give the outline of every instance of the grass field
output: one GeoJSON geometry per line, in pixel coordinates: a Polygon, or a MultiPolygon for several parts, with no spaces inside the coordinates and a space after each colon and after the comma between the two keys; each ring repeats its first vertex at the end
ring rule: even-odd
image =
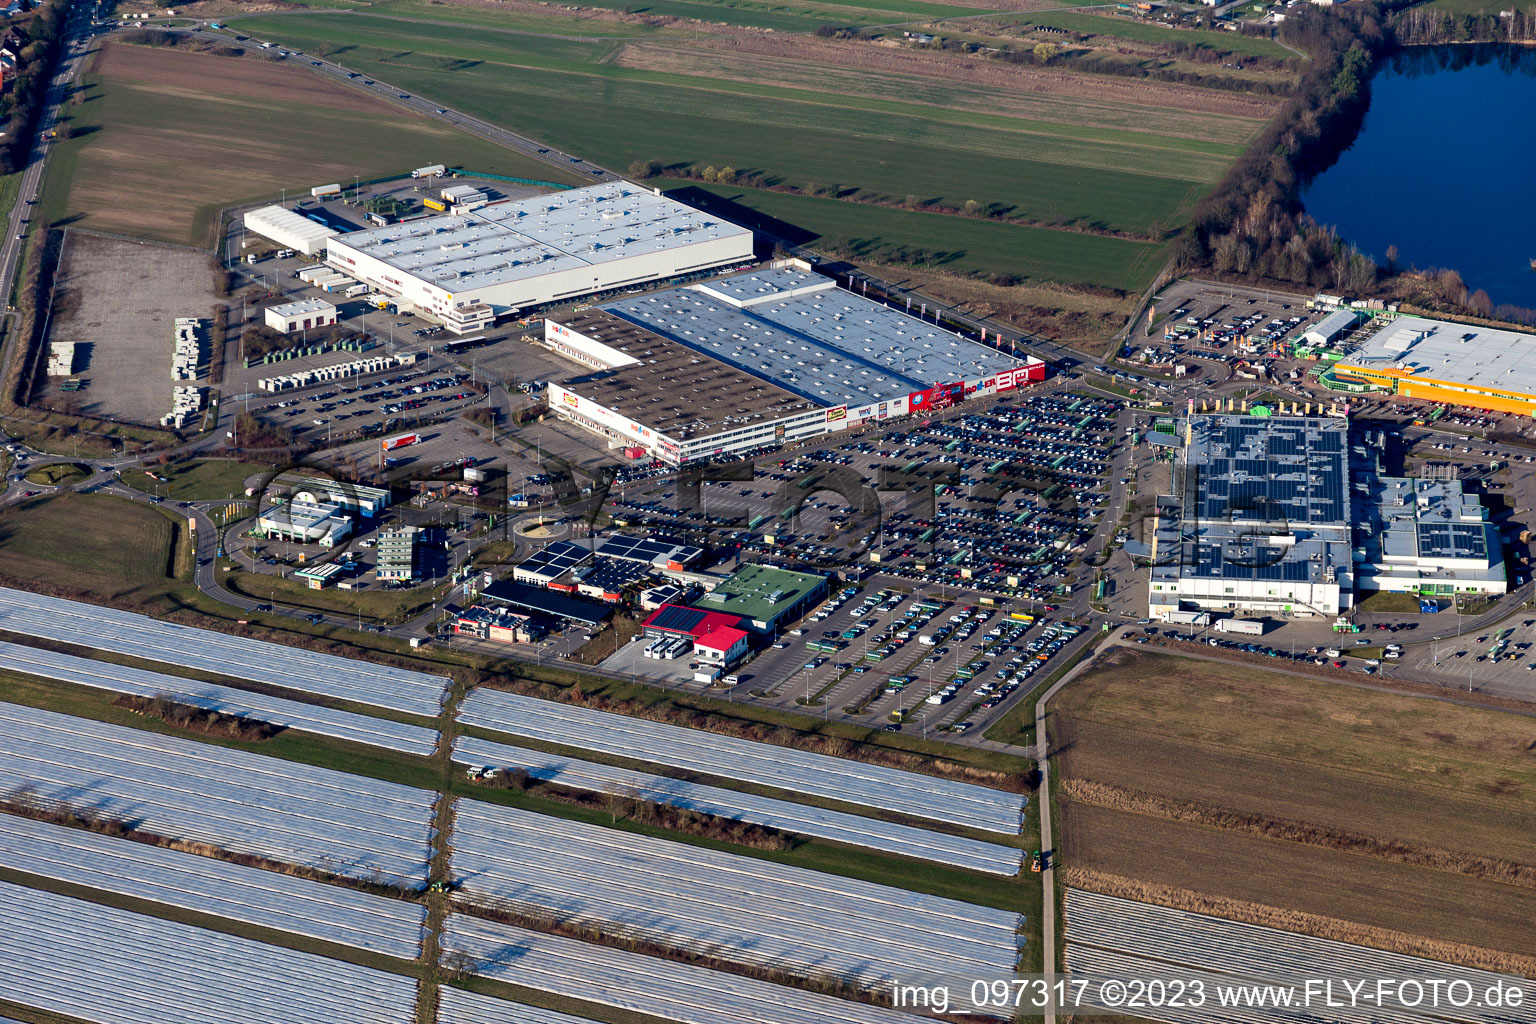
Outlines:
{"type": "Polygon", "coordinates": [[[231,58],[107,43],[87,80],[87,101],[65,109],[78,136],[58,143],[54,158],[59,161],[42,202],[51,220],[100,230],[181,243],[210,244],[214,216],[222,206],[310,186],[311,182],[406,171],[427,162],[461,163],[494,173],[556,179],[561,172],[299,69],[248,58],[231,58]]]}
{"type": "Polygon", "coordinates": [[[777,229],[768,220],[752,222],[751,212],[801,229],[812,244],[832,254],[872,264],[910,263],[919,269],[1012,274],[1028,279],[1067,280],[1132,291],[1146,287],[1162,265],[1165,245],[1089,234],[1010,225],[986,220],[882,208],[824,198],[737,187],[691,185],[739,205],[736,218],[749,226],[777,229]]]}
{"type": "Polygon", "coordinates": [[[1210,49],[1215,52],[1284,60],[1296,56],[1270,39],[1253,37],[1221,31],[1193,29],[1180,29],[1127,17],[1071,11],[1026,12],[1004,19],[1009,23],[1053,27],[1088,36],[1106,36],[1143,42],[1162,44],[1182,43],[1210,49]]]}
{"type": "Polygon", "coordinates": [[[315,611],[360,615],[364,620],[394,623],[401,622],[426,609],[432,600],[432,592],[422,588],[407,590],[367,590],[347,591],[331,588],[315,591],[302,582],[265,573],[251,573],[239,569],[219,575],[221,583],[232,591],[262,601],[276,601],[286,606],[315,611]]]}
{"type": "MultiPolygon", "coordinates": [[[[446,4],[450,16],[428,25],[421,0],[386,0],[355,13],[300,13],[235,21],[235,28],[335,59],[347,66],[623,171],[636,161],[654,161],[664,168],[655,185],[717,166],[794,193],[757,187],[736,190],[741,203],[792,222],[846,255],[894,265],[932,267],[932,253],[946,253],[946,268],[1134,290],[1156,274],[1166,240],[1273,113],[1273,98],[1132,79],[1054,72],[961,54],[783,34],[709,35],[699,23],[640,24],[630,17],[584,8],[558,32],[551,9],[512,2],[501,13],[479,4],[446,4]],[[949,216],[968,204],[989,212],[990,220],[949,216]],[[837,204],[818,196],[836,188],[837,204]]],[[[833,15],[838,25],[963,16],[973,9],[903,0],[845,4],[666,3],[634,12],[669,17],[792,18],[811,29],[833,15]]]]}
{"type": "Polygon", "coordinates": [[[84,591],[106,597],[122,597],[163,590],[173,572],[173,557],[178,529],[171,519],[155,510],[117,498],[68,492],[22,502],[0,513],[0,573],[18,582],[34,582],[71,591],[84,591]]]}
{"type": "Polygon", "coordinates": [[[88,467],[75,463],[53,463],[36,467],[26,473],[25,478],[28,482],[53,486],[67,485],[87,478],[92,474],[88,467]]]}
{"type": "Polygon", "coordinates": [[[133,488],[179,501],[212,500],[226,499],[232,496],[237,500],[243,497],[246,478],[270,472],[272,467],[262,464],[215,459],[194,461],[156,468],[152,471],[167,480],[156,487],[156,481],[142,471],[134,470],[122,475],[123,482],[133,488]]]}
{"type": "Polygon", "coordinates": [[[1536,946],[1536,767],[1536,719],[1234,666],[1123,650],[1059,694],[1052,713],[1053,744],[1063,751],[1063,863],[1157,884],[1519,954],[1536,946]]]}

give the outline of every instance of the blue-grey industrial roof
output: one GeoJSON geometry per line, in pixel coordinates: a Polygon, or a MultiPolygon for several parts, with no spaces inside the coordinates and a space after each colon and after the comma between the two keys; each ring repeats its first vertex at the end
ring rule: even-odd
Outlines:
{"type": "Polygon", "coordinates": [[[975,379],[1019,365],[1027,357],[1011,355],[956,335],[841,288],[816,275],[781,268],[618,300],[601,306],[602,310],[757,376],[823,406],[864,405],[899,397],[943,383],[975,379]]]}

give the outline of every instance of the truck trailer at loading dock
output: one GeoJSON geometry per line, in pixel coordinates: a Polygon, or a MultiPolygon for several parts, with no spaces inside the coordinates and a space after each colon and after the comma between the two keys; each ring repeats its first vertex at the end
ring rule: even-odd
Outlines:
{"type": "Polygon", "coordinates": [[[1209,613],[1197,611],[1171,610],[1163,612],[1161,617],[1164,623],[1190,625],[1202,627],[1209,626],[1211,622],[1209,613]]]}
{"type": "Polygon", "coordinates": [[[1214,629],[1219,632],[1257,636],[1261,636],[1265,632],[1266,624],[1263,620],[1252,620],[1226,618],[1217,620],[1214,624],[1214,629]]]}

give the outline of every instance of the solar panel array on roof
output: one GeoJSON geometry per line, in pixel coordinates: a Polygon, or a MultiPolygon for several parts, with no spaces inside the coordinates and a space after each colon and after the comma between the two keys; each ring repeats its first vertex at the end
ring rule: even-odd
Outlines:
{"type": "Polygon", "coordinates": [[[535,553],[518,565],[518,569],[530,574],[536,574],[553,578],[583,562],[592,555],[586,548],[568,541],[558,541],[535,553]]]}
{"type": "Polygon", "coordinates": [[[1477,523],[1418,523],[1419,556],[1430,558],[1473,558],[1484,559],[1489,557],[1488,535],[1490,528],[1487,524],[1477,523]]]}
{"type": "Polygon", "coordinates": [[[644,624],[648,627],[673,632],[684,632],[691,633],[708,614],[703,611],[685,606],[665,605],[648,618],[644,624]]]}
{"type": "Polygon", "coordinates": [[[697,546],[682,544],[665,537],[634,537],[616,534],[605,540],[595,551],[600,556],[641,562],[654,565],[671,561],[688,564],[703,556],[703,549],[697,546]]]}
{"type": "Polygon", "coordinates": [[[1199,467],[1199,514],[1203,520],[1327,525],[1344,524],[1349,518],[1346,489],[1348,475],[1343,429],[1315,419],[1242,417],[1227,417],[1198,431],[1198,443],[1190,452],[1190,463],[1199,467]]]}
{"type": "Polygon", "coordinates": [[[636,562],[606,558],[596,558],[591,565],[578,568],[572,574],[580,585],[590,587],[601,587],[606,592],[615,592],[645,577],[650,572],[650,566],[636,562]]]}

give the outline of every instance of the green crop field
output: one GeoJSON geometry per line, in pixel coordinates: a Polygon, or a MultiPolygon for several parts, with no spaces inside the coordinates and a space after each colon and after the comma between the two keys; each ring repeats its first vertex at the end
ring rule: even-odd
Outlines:
{"type": "MultiPolygon", "coordinates": [[[[218,500],[230,498],[241,499],[244,495],[245,480],[251,477],[270,473],[272,466],[228,460],[212,459],[193,461],[177,465],[155,468],[153,472],[167,480],[159,483],[158,491],[162,496],[177,500],[218,500]]],[[[138,490],[155,493],[157,481],[138,469],[124,474],[123,482],[138,490]]]]}
{"type": "Polygon", "coordinates": [[[67,219],[79,226],[180,243],[206,243],[218,208],[326,180],[402,172],[428,162],[463,163],[492,173],[573,181],[573,176],[335,83],[322,82],[301,69],[251,58],[231,58],[108,43],[86,81],[88,102],[66,108],[75,137],[58,143],[42,208],[54,223],[67,219]]]}
{"type": "MultiPolygon", "coordinates": [[[[388,0],[356,14],[290,14],[235,22],[238,29],[331,58],[365,74],[505,126],[622,172],[637,162],[653,161],[663,168],[656,185],[712,167],[731,168],[750,185],[837,194],[834,202],[755,187],[735,190],[740,203],[786,220],[846,252],[872,261],[900,261],[902,252],[944,253],[943,267],[1131,289],[1155,275],[1163,246],[1263,124],[1273,100],[1230,93],[1069,75],[1068,87],[1003,84],[956,74],[928,75],[899,52],[895,63],[832,66],[792,53],[752,52],[763,47],[829,45],[818,40],[753,38],[735,49],[684,35],[677,25],[642,35],[630,21],[572,18],[568,31],[543,35],[549,15],[521,30],[522,15],[511,11],[497,25],[479,8],[471,15],[485,25],[414,22],[420,0],[388,0]],[[944,216],[971,203],[990,214],[988,222],[944,216]]],[[[843,12],[885,12],[881,17],[927,15],[905,0],[897,6],[848,6],[843,12]]],[[[861,45],[859,61],[887,61],[888,52],[861,45]]]]}
{"type": "MultiPolygon", "coordinates": [[[[833,254],[869,263],[911,262],[920,267],[953,271],[1009,274],[1028,279],[1070,280],[1129,291],[1144,289],[1163,263],[1164,245],[1095,235],[1016,226],[986,220],[889,209],[828,199],[737,187],[703,185],[698,188],[810,233],[812,242],[833,254]],[[917,258],[899,259],[903,250],[917,258]]],[[[737,218],[753,226],[740,212],[737,218]]]]}

